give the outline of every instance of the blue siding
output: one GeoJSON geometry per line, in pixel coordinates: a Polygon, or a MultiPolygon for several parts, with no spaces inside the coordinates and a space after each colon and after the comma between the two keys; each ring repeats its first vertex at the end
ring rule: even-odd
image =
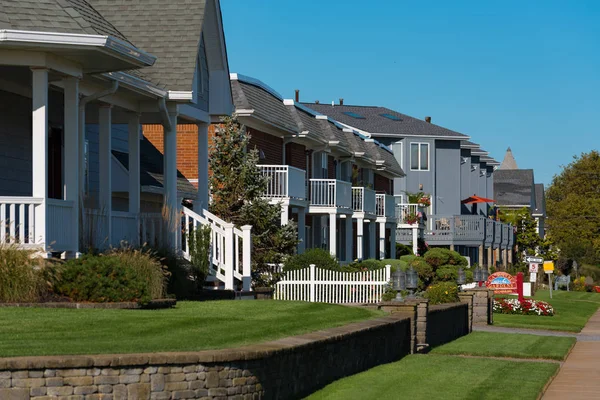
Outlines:
{"type": "MultiPolygon", "coordinates": [[[[472,195],[473,193],[471,189],[471,153],[469,149],[462,149],[461,152],[460,168],[461,172],[460,179],[461,192],[460,194],[461,200],[465,199],[472,195]],[[463,157],[466,160],[463,163],[463,157]]],[[[461,214],[470,214],[470,207],[461,204],[461,214]]]]}
{"type": "Polygon", "coordinates": [[[460,214],[461,189],[460,180],[461,173],[460,156],[461,153],[459,141],[445,141],[437,140],[435,148],[435,162],[437,166],[435,170],[435,206],[434,213],[441,215],[453,215],[460,214]]]}
{"type": "Polygon", "coordinates": [[[435,146],[436,145],[435,140],[431,139],[411,138],[406,138],[403,142],[402,150],[404,162],[404,172],[406,173],[406,177],[403,190],[406,192],[418,192],[420,189],[420,185],[423,185],[423,192],[434,195],[435,189],[435,173],[434,173],[437,163],[435,157],[436,153],[435,146]],[[411,164],[410,151],[411,143],[429,143],[429,170],[425,171],[411,170],[411,164]]]}

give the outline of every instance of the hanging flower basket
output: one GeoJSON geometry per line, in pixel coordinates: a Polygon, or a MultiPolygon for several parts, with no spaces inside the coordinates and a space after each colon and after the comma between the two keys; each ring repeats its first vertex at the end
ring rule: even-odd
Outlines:
{"type": "Polygon", "coordinates": [[[405,216],[404,220],[406,224],[410,224],[411,225],[416,224],[419,220],[419,215],[416,213],[409,213],[405,216]]]}
{"type": "Polygon", "coordinates": [[[423,194],[419,199],[417,203],[420,207],[425,208],[429,207],[431,204],[431,199],[430,195],[426,194],[423,194]]]}

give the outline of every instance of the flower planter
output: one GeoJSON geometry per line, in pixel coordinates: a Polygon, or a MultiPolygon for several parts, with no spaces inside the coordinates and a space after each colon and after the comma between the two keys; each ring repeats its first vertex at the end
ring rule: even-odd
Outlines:
{"type": "Polygon", "coordinates": [[[266,300],[273,299],[274,295],[274,288],[262,287],[258,287],[260,288],[254,288],[254,298],[258,300],[266,300]]]}

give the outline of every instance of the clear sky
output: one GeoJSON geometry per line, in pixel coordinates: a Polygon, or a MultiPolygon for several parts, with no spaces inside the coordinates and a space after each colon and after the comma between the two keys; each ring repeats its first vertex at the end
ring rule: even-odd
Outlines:
{"type": "Polygon", "coordinates": [[[231,71],[258,78],[288,98],[293,98],[294,89],[300,89],[301,101],[337,102],[341,96],[347,104],[384,106],[415,117],[431,116],[434,123],[469,135],[500,162],[507,148],[511,147],[520,168],[534,168],[537,182],[549,184],[562,165],[569,163],[573,155],[599,148],[600,74],[600,0],[509,0],[497,1],[309,0],[221,0],[230,67],[231,71]]]}

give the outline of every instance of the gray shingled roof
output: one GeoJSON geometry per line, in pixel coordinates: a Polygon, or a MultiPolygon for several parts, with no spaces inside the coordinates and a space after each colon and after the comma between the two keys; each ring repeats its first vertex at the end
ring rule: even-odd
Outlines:
{"type": "Polygon", "coordinates": [[[147,0],[89,0],[90,4],[104,16],[121,32],[137,46],[149,52],[157,57],[156,63],[150,68],[144,69],[144,74],[152,83],[163,88],[176,91],[193,91],[193,82],[205,13],[205,0],[171,0],[167,1],[147,0]]]}
{"type": "Polygon", "coordinates": [[[0,29],[7,29],[81,34],[91,34],[111,36],[130,43],[128,39],[99,13],[86,0],[1,0],[0,5],[0,29]]]}
{"type": "Polygon", "coordinates": [[[516,161],[513,156],[511,148],[509,147],[506,152],[505,156],[499,168],[500,169],[505,170],[510,169],[514,170],[518,169],[518,167],[516,161]]]}
{"type": "Polygon", "coordinates": [[[337,105],[333,106],[326,104],[302,103],[306,106],[320,113],[328,116],[342,123],[373,134],[388,134],[414,136],[438,136],[452,138],[468,138],[465,135],[419,119],[411,117],[383,107],[369,106],[365,106],[337,105]],[[365,119],[358,119],[343,113],[345,112],[352,112],[361,115],[365,119]],[[394,121],[379,114],[390,114],[399,118],[401,121],[394,121]]]}
{"type": "Polygon", "coordinates": [[[529,169],[504,170],[499,169],[494,172],[494,192],[496,201],[499,206],[532,206],[532,192],[534,189],[534,175],[533,170],[529,169]]]}
{"type": "Polygon", "coordinates": [[[545,197],[545,191],[544,184],[535,184],[535,195],[536,203],[535,214],[540,214],[545,216],[546,212],[546,207],[545,209],[546,204],[545,197]]]}
{"type": "MultiPolygon", "coordinates": [[[[163,188],[164,179],[163,168],[163,154],[148,140],[145,139],[140,142],[140,182],[141,186],[149,186],[163,188]]],[[[177,190],[181,193],[188,193],[192,194],[198,191],[185,177],[180,171],[177,171],[177,190]]],[[[112,153],[123,166],[129,171],[128,165],[129,159],[128,153],[113,150],[112,153]]]]}

